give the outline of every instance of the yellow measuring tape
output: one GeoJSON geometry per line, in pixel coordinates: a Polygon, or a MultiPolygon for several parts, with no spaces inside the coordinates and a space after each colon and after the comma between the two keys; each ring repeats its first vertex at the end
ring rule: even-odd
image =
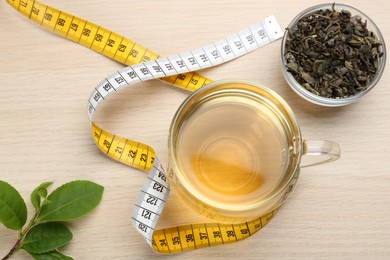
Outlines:
{"type": "MultiPolygon", "coordinates": [[[[116,33],[90,22],[33,0],[6,0],[11,6],[34,22],[60,35],[126,65],[136,65],[119,71],[104,80],[95,88],[89,100],[88,112],[91,118],[99,103],[111,94],[123,87],[135,82],[158,78],[183,89],[193,91],[212,81],[191,71],[217,65],[242,55],[281,37],[281,30],[270,31],[264,21],[204,48],[174,56],[163,58],[137,43],[116,33]]],[[[157,252],[164,253],[177,253],[205,247],[235,242],[251,236],[265,226],[274,215],[278,209],[272,211],[265,215],[248,222],[237,224],[228,224],[210,223],[186,225],[158,230],[154,228],[169,193],[169,185],[164,172],[155,155],[154,149],[145,144],[115,135],[102,129],[92,122],[92,131],[93,139],[100,150],[116,161],[149,172],[148,179],[138,197],[133,216],[133,223],[137,229],[157,252]]],[[[265,21],[278,24],[272,17],[265,21]]],[[[287,192],[292,191],[293,186],[287,192]]]]}

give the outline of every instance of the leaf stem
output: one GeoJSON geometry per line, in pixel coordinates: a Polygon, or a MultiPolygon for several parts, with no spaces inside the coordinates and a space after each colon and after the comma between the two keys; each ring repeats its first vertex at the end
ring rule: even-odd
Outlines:
{"type": "Polygon", "coordinates": [[[6,260],[12,256],[15,252],[19,250],[19,246],[20,246],[21,239],[19,238],[11,249],[6,256],[2,258],[2,260],[6,260]]]}
{"type": "Polygon", "coordinates": [[[36,224],[37,224],[37,219],[39,215],[40,211],[39,209],[34,215],[27,226],[19,233],[18,238],[15,243],[14,245],[5,257],[2,258],[2,260],[6,260],[10,258],[13,254],[20,250],[20,245],[25,236],[32,227],[36,224]]]}

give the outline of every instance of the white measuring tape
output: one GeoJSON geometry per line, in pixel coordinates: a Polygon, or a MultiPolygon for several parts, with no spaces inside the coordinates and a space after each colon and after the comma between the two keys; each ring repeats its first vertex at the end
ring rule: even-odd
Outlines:
{"type": "MultiPolygon", "coordinates": [[[[139,82],[174,75],[190,72],[215,66],[239,57],[266,45],[282,37],[283,33],[274,16],[270,16],[264,20],[229,36],[204,47],[176,55],[141,63],[121,69],[109,76],[96,86],[94,90],[91,94],[88,101],[88,115],[92,125],[93,116],[99,105],[112,94],[123,88],[139,82]]],[[[166,174],[157,158],[156,158],[144,184],[137,198],[133,211],[132,218],[132,222],[134,226],[145,239],[151,247],[153,245],[153,233],[158,220],[167,200],[170,189],[166,174]]]]}

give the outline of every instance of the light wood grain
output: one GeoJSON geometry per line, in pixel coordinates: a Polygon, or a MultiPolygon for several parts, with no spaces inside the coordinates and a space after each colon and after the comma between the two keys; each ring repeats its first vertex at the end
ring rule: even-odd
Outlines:
{"type": "MultiPolygon", "coordinates": [[[[132,227],[130,219],[132,206],[145,178],[143,173],[110,160],[98,151],[91,140],[86,109],[87,98],[96,84],[122,66],[115,62],[42,29],[15,12],[5,1],[0,1],[0,89],[2,98],[0,102],[0,178],[10,183],[20,191],[26,200],[35,186],[45,181],[54,181],[57,186],[75,179],[89,179],[105,186],[104,199],[97,209],[90,215],[70,224],[75,239],[63,251],[77,259],[157,259],[162,257],[152,251],[132,227]]],[[[280,41],[237,60],[201,73],[213,79],[237,78],[260,82],[278,92],[290,104],[297,116],[305,138],[312,140],[330,139],[341,144],[342,156],[339,161],[326,165],[303,169],[296,191],[272,222],[259,233],[239,243],[204,249],[165,258],[172,259],[389,259],[390,255],[390,75],[387,70],[374,90],[357,103],[341,108],[326,108],[313,105],[301,99],[285,83],[280,70],[280,41]]],[[[248,0],[240,1],[129,1],[75,0],[63,1],[47,0],[45,3],[93,22],[122,34],[163,55],[174,54],[204,45],[243,28],[274,13],[282,27],[286,27],[295,15],[317,1],[289,1],[248,0]]],[[[146,142],[154,147],[165,166],[167,161],[167,132],[173,113],[188,94],[159,81],[150,81],[116,95],[98,112],[98,121],[102,126],[118,134],[146,142]]],[[[390,42],[389,5],[387,1],[350,1],[345,3],[354,6],[366,13],[376,22],[387,42],[390,42]]],[[[160,226],[195,222],[201,220],[172,194],[161,219],[160,226]]],[[[0,256],[4,256],[16,239],[16,233],[0,226],[0,256]]],[[[15,259],[30,259],[25,253],[19,253],[15,259]]]]}

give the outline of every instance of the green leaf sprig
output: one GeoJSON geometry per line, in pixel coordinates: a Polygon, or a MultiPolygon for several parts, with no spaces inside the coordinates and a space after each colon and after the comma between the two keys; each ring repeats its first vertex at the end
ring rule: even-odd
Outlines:
{"type": "Polygon", "coordinates": [[[23,199],[17,190],[9,184],[0,180],[0,222],[6,227],[13,230],[19,231],[18,239],[7,255],[2,258],[2,260],[7,260],[17,252],[23,249],[35,259],[40,260],[52,259],[65,260],[70,260],[74,258],[65,255],[58,251],[58,249],[68,244],[71,240],[73,236],[71,232],[63,222],[72,220],[85,215],[95,208],[101,200],[104,188],[98,184],[88,181],[80,180],[67,183],[59,187],[49,194],[47,189],[53,182],[45,182],[35,188],[31,194],[30,199],[35,211],[28,224],[25,226],[27,219],[27,208],[23,199]]]}

